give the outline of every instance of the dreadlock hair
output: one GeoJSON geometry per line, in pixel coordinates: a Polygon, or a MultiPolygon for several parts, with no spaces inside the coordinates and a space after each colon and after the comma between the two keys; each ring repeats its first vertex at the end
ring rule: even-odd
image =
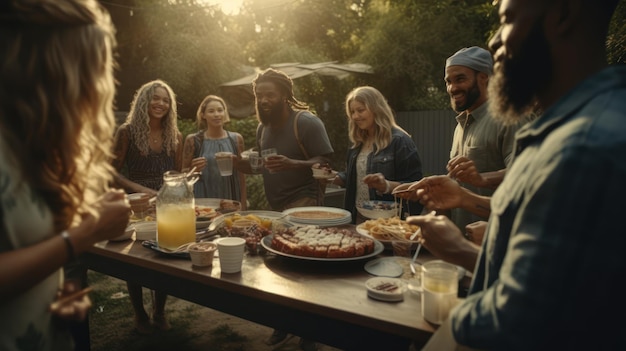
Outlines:
{"type": "Polygon", "coordinates": [[[253,91],[258,83],[266,82],[270,82],[275,84],[287,97],[287,102],[292,108],[300,110],[308,110],[309,106],[305,103],[298,100],[294,97],[293,88],[293,81],[288,75],[281,71],[269,68],[264,71],[259,73],[252,83],[253,85],[253,91]]]}

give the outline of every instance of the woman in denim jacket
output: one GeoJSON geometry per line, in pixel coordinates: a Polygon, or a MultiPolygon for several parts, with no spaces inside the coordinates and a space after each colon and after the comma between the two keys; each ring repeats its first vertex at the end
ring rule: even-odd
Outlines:
{"type": "MultiPolygon", "coordinates": [[[[344,204],[345,209],[352,212],[353,223],[361,222],[366,218],[359,218],[356,209],[356,204],[369,200],[382,200],[393,201],[394,197],[390,193],[398,184],[416,181],[422,179],[421,161],[415,144],[407,132],[397,125],[392,111],[385,98],[377,89],[367,86],[354,88],[346,97],[346,110],[349,127],[349,137],[352,143],[351,148],[347,151],[346,171],[339,173],[334,183],[346,188],[344,204]]],[[[417,202],[403,202],[403,218],[405,213],[419,214],[423,207],[417,202]]]]}

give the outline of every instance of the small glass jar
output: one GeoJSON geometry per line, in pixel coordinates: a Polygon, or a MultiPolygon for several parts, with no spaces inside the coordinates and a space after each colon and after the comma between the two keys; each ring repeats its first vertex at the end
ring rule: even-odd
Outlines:
{"type": "Polygon", "coordinates": [[[186,174],[172,171],[167,171],[163,176],[164,181],[162,186],[157,195],[156,205],[157,221],[157,242],[160,247],[168,249],[175,249],[180,246],[187,243],[196,241],[196,228],[195,203],[193,191],[193,186],[194,180],[189,180],[186,174]]]}

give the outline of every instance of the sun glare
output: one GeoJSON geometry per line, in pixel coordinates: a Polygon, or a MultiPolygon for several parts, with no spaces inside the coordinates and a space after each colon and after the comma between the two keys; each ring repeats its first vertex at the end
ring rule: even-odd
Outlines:
{"type": "Polygon", "coordinates": [[[210,5],[216,5],[220,6],[223,12],[230,15],[234,15],[238,14],[242,5],[243,0],[199,0],[202,2],[206,3],[210,5]]]}

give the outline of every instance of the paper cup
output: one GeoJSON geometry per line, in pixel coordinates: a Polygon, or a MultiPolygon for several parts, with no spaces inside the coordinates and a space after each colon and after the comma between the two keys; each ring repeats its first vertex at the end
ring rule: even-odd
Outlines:
{"type": "Polygon", "coordinates": [[[227,237],[216,240],[219,255],[219,259],[222,273],[236,273],[241,271],[245,246],[245,239],[237,237],[227,237]]]}
{"type": "Polygon", "coordinates": [[[207,242],[209,243],[199,243],[193,244],[189,246],[189,252],[191,260],[193,265],[203,267],[212,265],[214,254],[217,249],[217,245],[214,243],[207,242]]]}

